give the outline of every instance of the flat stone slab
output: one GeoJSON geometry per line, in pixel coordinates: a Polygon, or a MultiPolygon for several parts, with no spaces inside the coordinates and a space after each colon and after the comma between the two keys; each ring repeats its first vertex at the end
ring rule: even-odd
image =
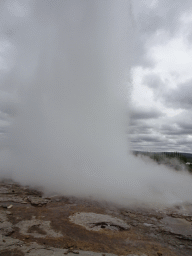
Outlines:
{"type": "Polygon", "coordinates": [[[47,221],[37,220],[34,215],[31,220],[22,221],[14,226],[20,228],[20,233],[24,234],[25,235],[30,235],[38,238],[49,237],[53,237],[57,238],[58,237],[62,237],[63,235],[57,232],[56,232],[51,228],[50,221],[47,221]]]}
{"type": "Polygon", "coordinates": [[[178,234],[186,236],[191,236],[192,238],[192,227],[191,222],[188,221],[184,219],[179,218],[175,218],[167,216],[161,221],[164,224],[166,224],[166,229],[175,234],[178,234]]]}
{"type": "Polygon", "coordinates": [[[124,221],[118,218],[110,216],[110,215],[99,214],[91,212],[87,213],[88,212],[79,212],[71,216],[69,216],[70,221],[78,225],[80,225],[86,228],[87,230],[98,231],[102,229],[115,230],[113,231],[129,230],[130,228],[130,226],[124,221]]]}

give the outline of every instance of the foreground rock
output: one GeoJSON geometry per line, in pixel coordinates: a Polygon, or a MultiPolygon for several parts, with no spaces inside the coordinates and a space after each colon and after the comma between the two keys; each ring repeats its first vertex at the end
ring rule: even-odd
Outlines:
{"type": "Polygon", "coordinates": [[[126,230],[130,229],[130,226],[124,221],[115,217],[115,218],[108,215],[92,213],[90,211],[89,213],[83,212],[79,213],[79,212],[69,217],[69,219],[74,223],[83,226],[88,230],[93,231],[100,231],[101,229],[105,229],[117,231],[126,230]]]}
{"type": "Polygon", "coordinates": [[[187,256],[192,255],[192,205],[178,206],[172,209],[152,209],[126,208],[122,209],[109,205],[100,204],[96,202],[85,200],[81,200],[74,198],[61,197],[43,198],[42,193],[14,183],[1,183],[0,184],[0,256],[47,255],[93,255],[97,256],[104,255],[109,256],[115,255],[144,256],[187,256]]]}
{"type": "Polygon", "coordinates": [[[40,207],[47,204],[50,200],[38,197],[30,196],[28,198],[27,196],[27,200],[31,203],[31,205],[40,207]]]}

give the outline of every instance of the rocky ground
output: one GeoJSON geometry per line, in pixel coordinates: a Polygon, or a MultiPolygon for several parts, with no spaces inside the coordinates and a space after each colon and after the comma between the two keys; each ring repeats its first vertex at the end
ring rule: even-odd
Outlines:
{"type": "Polygon", "coordinates": [[[20,256],[27,255],[31,256],[52,255],[73,255],[77,254],[82,255],[108,256],[113,255],[146,256],[192,256],[192,205],[188,204],[171,208],[162,209],[130,208],[121,208],[88,200],[58,196],[46,198],[39,191],[24,187],[12,182],[0,182],[0,256],[20,256]]]}

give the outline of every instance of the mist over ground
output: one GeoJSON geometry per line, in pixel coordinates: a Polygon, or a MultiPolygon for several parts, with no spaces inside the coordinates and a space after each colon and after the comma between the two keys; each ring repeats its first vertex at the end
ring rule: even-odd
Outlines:
{"type": "Polygon", "coordinates": [[[6,131],[1,150],[1,178],[10,178],[23,184],[42,187],[46,192],[83,197],[92,197],[126,205],[133,203],[164,204],[173,204],[185,202],[192,202],[191,196],[192,190],[192,177],[186,172],[179,172],[136,158],[129,153],[126,133],[128,124],[127,119],[128,98],[127,93],[129,81],[129,72],[134,56],[133,48],[134,42],[133,22],[131,12],[131,1],[125,0],[118,1],[114,0],[99,1],[79,0],[47,0],[29,1],[20,0],[16,1],[2,1],[1,6],[1,23],[0,38],[9,45],[6,57],[9,68],[2,76],[1,89],[4,93],[2,97],[2,107],[8,109],[7,119],[10,123],[6,131]]]}

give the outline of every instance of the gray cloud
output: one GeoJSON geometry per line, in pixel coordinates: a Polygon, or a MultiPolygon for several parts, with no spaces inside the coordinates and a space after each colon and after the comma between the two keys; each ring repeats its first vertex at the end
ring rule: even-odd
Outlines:
{"type": "MultiPolygon", "coordinates": [[[[133,8],[134,21],[135,29],[135,52],[134,65],[142,65],[146,67],[154,66],[154,62],[146,54],[146,47],[151,44],[151,36],[153,37],[157,31],[161,30],[166,32],[166,36],[172,37],[177,33],[180,27],[181,23],[180,19],[183,14],[190,14],[192,7],[190,0],[183,0],[182,2],[179,0],[174,1],[174,0],[159,0],[157,6],[153,8],[149,8],[152,1],[143,1],[143,3],[139,0],[135,0],[132,2],[133,8]]],[[[188,30],[188,40],[191,40],[192,36],[192,28],[190,33],[188,30]]]]}
{"type": "Polygon", "coordinates": [[[143,135],[138,135],[135,139],[139,142],[153,142],[157,143],[159,142],[163,142],[163,140],[161,136],[153,135],[154,134],[150,135],[146,135],[142,134],[143,135]]]}
{"type": "Polygon", "coordinates": [[[160,77],[156,74],[152,74],[145,76],[143,80],[143,84],[147,85],[150,88],[154,90],[158,90],[163,88],[161,87],[165,87],[165,83],[162,81],[161,77],[160,77]]]}
{"type": "Polygon", "coordinates": [[[7,129],[5,128],[7,127],[0,127],[0,133],[5,133],[7,129]]]}
{"type": "Polygon", "coordinates": [[[145,123],[147,122],[139,121],[135,121],[135,122],[130,124],[129,130],[129,134],[151,134],[152,130],[152,129],[151,125],[147,124],[145,123]]]}
{"type": "Polygon", "coordinates": [[[192,152],[192,143],[190,135],[192,135],[192,126],[191,121],[192,115],[190,111],[185,110],[176,116],[172,117],[162,116],[152,119],[133,119],[133,124],[131,121],[130,131],[130,135],[131,147],[133,150],[156,151],[171,151],[192,152]]]}
{"type": "Polygon", "coordinates": [[[161,96],[164,103],[165,104],[169,107],[172,107],[177,109],[181,108],[182,109],[191,109],[192,107],[192,80],[189,81],[183,84],[180,84],[177,88],[173,89],[171,89],[165,93],[162,93],[162,96],[161,96]]]}
{"type": "MultiPolygon", "coordinates": [[[[190,111],[192,107],[192,80],[182,84],[180,84],[174,89],[170,89],[166,81],[165,81],[158,75],[151,73],[150,75],[146,75],[143,80],[142,83],[152,89],[155,100],[159,101],[165,105],[163,106],[177,110],[178,109],[182,110],[182,113],[172,118],[167,116],[159,110],[155,109],[140,109],[136,108],[132,110],[129,130],[131,142],[131,147],[136,150],[145,150],[149,149],[158,151],[175,150],[188,152],[192,151],[192,145],[190,135],[192,135],[192,126],[191,122],[192,118],[190,111]]],[[[133,10],[135,17],[136,29],[138,30],[136,46],[137,58],[135,65],[139,65],[145,68],[152,67],[156,65],[146,54],[146,50],[153,44],[153,37],[157,31],[164,31],[167,37],[172,38],[177,34],[182,25],[181,20],[181,16],[190,14],[192,7],[191,0],[186,0],[182,1],[178,0],[159,0],[157,5],[150,9],[151,0],[143,2],[137,0],[133,2],[133,10]]],[[[186,33],[186,39],[190,41],[192,37],[192,28],[189,27],[186,33]]],[[[172,75],[176,76],[179,74],[174,74],[172,75]]]]}
{"type": "Polygon", "coordinates": [[[191,130],[192,132],[192,123],[179,123],[179,125],[182,129],[191,130]]]}
{"type": "Polygon", "coordinates": [[[140,136],[139,137],[135,136],[136,137],[131,140],[131,148],[134,150],[153,151],[174,151],[187,152],[191,152],[192,150],[192,142],[190,138],[186,135],[183,135],[182,138],[179,139],[177,135],[173,136],[170,139],[170,136],[162,136],[162,133],[159,138],[152,135],[150,137],[140,136]]]}
{"type": "Polygon", "coordinates": [[[152,119],[156,118],[155,119],[163,116],[164,115],[160,110],[152,108],[132,108],[130,113],[131,119],[139,120],[144,119],[152,119]]]}
{"type": "Polygon", "coordinates": [[[16,112],[17,112],[16,109],[16,105],[13,103],[7,103],[5,104],[0,104],[0,108],[2,112],[2,116],[1,114],[0,118],[3,117],[6,119],[9,117],[11,117],[15,116],[16,112]]]}
{"type": "Polygon", "coordinates": [[[154,34],[155,31],[158,30],[162,29],[167,31],[170,33],[174,33],[178,30],[177,29],[180,24],[180,20],[179,19],[183,13],[189,12],[192,8],[190,0],[183,0],[182,2],[179,0],[172,0],[166,1],[168,0],[162,0],[158,1],[158,3],[156,7],[152,8],[149,7],[149,4],[144,6],[144,3],[139,9],[139,5],[141,6],[141,1],[137,0],[135,0],[133,6],[134,4],[134,12],[138,23],[137,23],[141,34],[144,35],[144,34],[150,36],[148,35],[154,34]]]}

